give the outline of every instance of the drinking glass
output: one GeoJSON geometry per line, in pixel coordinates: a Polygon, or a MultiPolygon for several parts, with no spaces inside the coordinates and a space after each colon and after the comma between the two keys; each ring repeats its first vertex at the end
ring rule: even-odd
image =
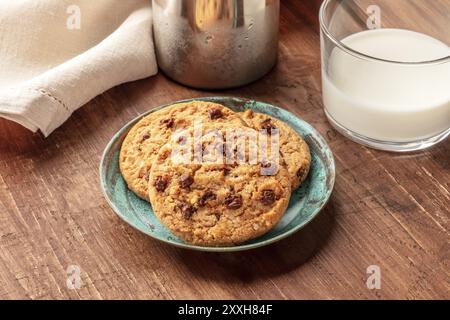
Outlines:
{"type": "Polygon", "coordinates": [[[424,149],[446,139],[450,132],[450,0],[425,1],[421,0],[324,0],[320,12],[323,100],[325,113],[332,126],[345,136],[361,144],[378,149],[400,152],[424,149]]]}

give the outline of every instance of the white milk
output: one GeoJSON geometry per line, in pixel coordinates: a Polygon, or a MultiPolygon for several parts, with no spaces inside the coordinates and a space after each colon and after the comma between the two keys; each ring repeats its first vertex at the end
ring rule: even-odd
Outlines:
{"type": "MultiPolygon", "coordinates": [[[[324,103],[327,112],[336,122],[352,131],[373,139],[396,142],[407,142],[431,137],[450,129],[450,62],[434,65],[405,65],[377,62],[373,60],[364,60],[335,48],[329,59],[329,75],[322,73],[324,103]]],[[[342,41],[347,46],[361,53],[386,60],[408,62],[419,62],[439,59],[450,55],[450,47],[436,39],[420,33],[398,29],[381,29],[361,32],[350,36],[342,41]]]]}

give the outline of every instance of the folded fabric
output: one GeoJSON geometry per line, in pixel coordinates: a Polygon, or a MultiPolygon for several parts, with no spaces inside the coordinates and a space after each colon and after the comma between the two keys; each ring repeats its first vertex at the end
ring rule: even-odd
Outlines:
{"type": "Polygon", "coordinates": [[[99,94],[119,84],[147,77],[158,72],[153,45],[151,25],[151,8],[149,0],[72,0],[68,1],[56,0],[37,1],[33,0],[0,0],[0,116],[16,122],[33,131],[40,130],[46,137],[58,127],[78,108],[99,94]]]}

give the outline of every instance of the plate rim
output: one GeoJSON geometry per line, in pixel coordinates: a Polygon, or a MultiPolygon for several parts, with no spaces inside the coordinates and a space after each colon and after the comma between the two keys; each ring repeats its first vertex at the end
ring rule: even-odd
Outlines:
{"type": "Polygon", "coordinates": [[[288,237],[299,231],[315,219],[327,204],[334,189],[336,172],[334,155],[331,149],[321,134],[307,122],[298,116],[286,109],[277,106],[271,103],[251,99],[232,96],[210,96],[206,97],[191,98],[179,100],[158,106],[139,115],[134,118],[121,127],[112,137],[108,142],[102,154],[99,167],[99,174],[101,191],[109,206],[119,218],[133,228],[163,243],[177,247],[196,251],[211,252],[235,252],[249,250],[258,248],[272,244],[288,237]],[[314,209],[313,213],[300,224],[289,230],[272,238],[259,242],[234,246],[220,247],[206,247],[183,243],[175,242],[163,237],[156,236],[138,225],[132,224],[125,215],[122,214],[115,204],[110,198],[107,192],[106,173],[106,164],[107,156],[120,137],[127,131],[131,129],[131,126],[144,117],[159,110],[163,109],[174,104],[195,101],[217,101],[219,100],[223,101],[232,100],[241,102],[255,104],[261,103],[285,112],[290,116],[301,121],[320,141],[320,146],[325,148],[329,157],[329,171],[331,174],[326,177],[330,179],[329,187],[326,192],[325,199],[321,205],[314,209]]]}

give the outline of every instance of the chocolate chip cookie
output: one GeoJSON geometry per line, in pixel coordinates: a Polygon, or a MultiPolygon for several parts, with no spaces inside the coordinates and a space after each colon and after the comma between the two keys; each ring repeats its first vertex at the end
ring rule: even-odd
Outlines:
{"type": "Polygon", "coordinates": [[[261,162],[259,158],[254,159],[252,155],[259,146],[259,140],[249,143],[245,136],[256,136],[256,130],[243,126],[228,127],[216,125],[204,129],[200,142],[195,140],[192,130],[185,131],[180,137],[176,137],[161,148],[152,165],[149,183],[149,195],[153,210],[158,219],[172,232],[188,243],[204,246],[218,246],[235,245],[257,237],[267,232],[277,224],[287,207],[291,192],[291,182],[287,170],[283,165],[279,165],[272,159],[261,162]],[[245,147],[239,148],[241,139],[244,135],[245,147]],[[269,167],[275,168],[275,170],[264,171],[269,167]],[[225,138],[221,140],[220,135],[225,138]]]}
{"type": "Polygon", "coordinates": [[[256,130],[262,130],[270,136],[275,129],[278,129],[279,137],[279,150],[284,160],[291,179],[292,190],[297,189],[307,176],[310,168],[311,156],[308,145],[306,143],[290,126],[278,119],[264,114],[256,113],[250,109],[241,114],[242,118],[248,126],[256,130]]]}
{"type": "Polygon", "coordinates": [[[221,123],[229,125],[242,125],[242,121],[239,116],[229,109],[219,104],[201,101],[193,101],[193,102],[177,104],[152,113],[142,119],[130,130],[123,143],[121,149],[119,162],[122,175],[131,190],[143,199],[148,200],[148,183],[151,166],[154,159],[161,146],[168,142],[173,133],[180,129],[191,127],[195,121],[200,121],[203,123],[221,123]]]}

